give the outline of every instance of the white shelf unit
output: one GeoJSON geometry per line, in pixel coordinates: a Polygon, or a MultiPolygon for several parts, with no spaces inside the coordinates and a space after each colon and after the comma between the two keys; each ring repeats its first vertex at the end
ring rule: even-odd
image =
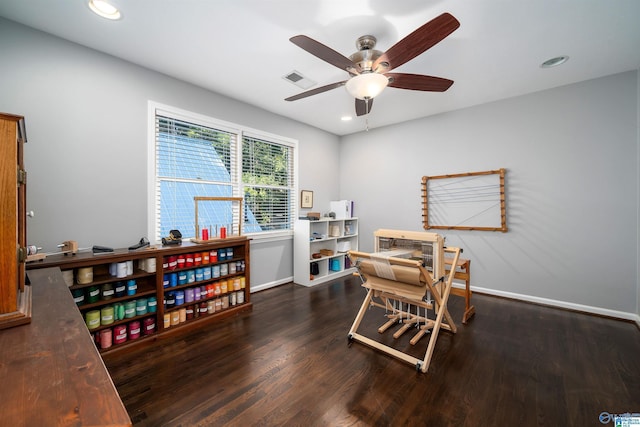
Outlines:
{"type": "Polygon", "coordinates": [[[358,250],[358,218],[352,218],[338,219],[324,218],[316,221],[310,220],[296,220],[294,232],[294,283],[306,286],[313,286],[354,272],[355,268],[351,266],[347,257],[347,250],[358,250]],[[314,259],[311,255],[320,253],[321,249],[332,250],[332,255],[314,259]],[[318,273],[314,275],[310,274],[312,263],[318,263],[318,273]]]}

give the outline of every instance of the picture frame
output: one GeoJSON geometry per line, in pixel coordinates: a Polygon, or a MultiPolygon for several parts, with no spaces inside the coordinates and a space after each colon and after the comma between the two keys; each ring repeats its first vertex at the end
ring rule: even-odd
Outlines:
{"type": "Polygon", "coordinates": [[[301,193],[301,208],[312,208],[313,206],[313,191],[306,190],[302,190],[301,193]]]}

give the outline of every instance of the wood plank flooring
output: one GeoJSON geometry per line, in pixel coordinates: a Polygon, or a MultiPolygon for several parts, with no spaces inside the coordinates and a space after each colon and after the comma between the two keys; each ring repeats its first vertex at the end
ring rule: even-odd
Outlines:
{"type": "MultiPolygon", "coordinates": [[[[428,373],[418,373],[412,366],[356,342],[348,346],[347,334],[365,294],[357,279],[350,277],[309,288],[291,284],[252,294],[253,311],[226,320],[201,331],[143,346],[125,354],[105,355],[105,362],[135,426],[507,426],[601,426],[600,414],[640,413],[640,332],[635,324],[476,294],[472,297],[477,313],[467,325],[459,324],[457,335],[441,330],[428,373]]],[[[393,328],[381,335],[375,330],[384,322],[383,311],[374,308],[368,311],[363,323],[367,335],[408,350],[422,359],[428,340],[423,338],[414,348],[408,344],[412,332],[393,343],[393,328]]],[[[465,300],[452,295],[449,308],[456,322],[461,320],[465,300]]]]}

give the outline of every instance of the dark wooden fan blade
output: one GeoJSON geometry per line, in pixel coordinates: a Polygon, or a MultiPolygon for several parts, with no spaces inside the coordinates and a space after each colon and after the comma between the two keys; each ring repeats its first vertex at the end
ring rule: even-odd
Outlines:
{"type": "Polygon", "coordinates": [[[356,64],[348,58],[323,44],[304,35],[299,35],[290,38],[290,41],[318,58],[343,70],[353,73],[358,74],[357,68],[356,64]]]}
{"type": "Polygon", "coordinates": [[[459,21],[449,13],[444,13],[428,22],[395,44],[376,60],[373,66],[374,71],[379,64],[385,62],[389,64],[388,70],[396,68],[414,58],[441,41],[458,28],[460,25],[459,21]]]}
{"type": "Polygon", "coordinates": [[[451,80],[443,78],[423,75],[400,73],[385,73],[384,75],[389,78],[388,86],[396,88],[423,91],[444,92],[455,82],[451,80]]]}
{"type": "Polygon", "coordinates": [[[320,87],[289,97],[284,100],[286,101],[294,101],[331,90],[345,85],[346,81],[342,81],[320,87]]]}
{"type": "Polygon", "coordinates": [[[362,116],[367,114],[371,112],[373,102],[373,98],[371,98],[365,101],[365,100],[360,99],[356,98],[355,101],[355,107],[357,116],[362,116]]]}

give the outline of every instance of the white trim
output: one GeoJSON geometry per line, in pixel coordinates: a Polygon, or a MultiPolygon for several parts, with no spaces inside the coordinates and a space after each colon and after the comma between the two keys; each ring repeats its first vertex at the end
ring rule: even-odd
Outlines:
{"type": "Polygon", "coordinates": [[[271,242],[288,240],[292,240],[294,235],[293,231],[286,230],[288,231],[274,232],[250,233],[245,234],[244,236],[250,239],[250,244],[257,243],[262,244],[271,242]]]}
{"type": "Polygon", "coordinates": [[[155,156],[155,122],[156,110],[159,104],[152,101],[148,101],[148,110],[147,137],[147,223],[147,235],[150,241],[155,244],[160,243],[155,241],[155,214],[156,210],[154,205],[155,203],[155,177],[156,173],[155,156]]]}
{"type": "Polygon", "coordinates": [[[293,276],[292,276],[285,278],[275,281],[270,282],[255,286],[251,285],[250,292],[251,293],[252,293],[268,289],[285,284],[292,282],[293,282],[293,276]]]}
{"type": "Polygon", "coordinates": [[[634,313],[625,312],[598,307],[590,306],[545,298],[526,295],[472,286],[471,290],[475,292],[512,299],[530,302],[547,306],[562,308],[570,310],[605,316],[620,319],[635,321],[640,327],[640,317],[634,313]]]}

